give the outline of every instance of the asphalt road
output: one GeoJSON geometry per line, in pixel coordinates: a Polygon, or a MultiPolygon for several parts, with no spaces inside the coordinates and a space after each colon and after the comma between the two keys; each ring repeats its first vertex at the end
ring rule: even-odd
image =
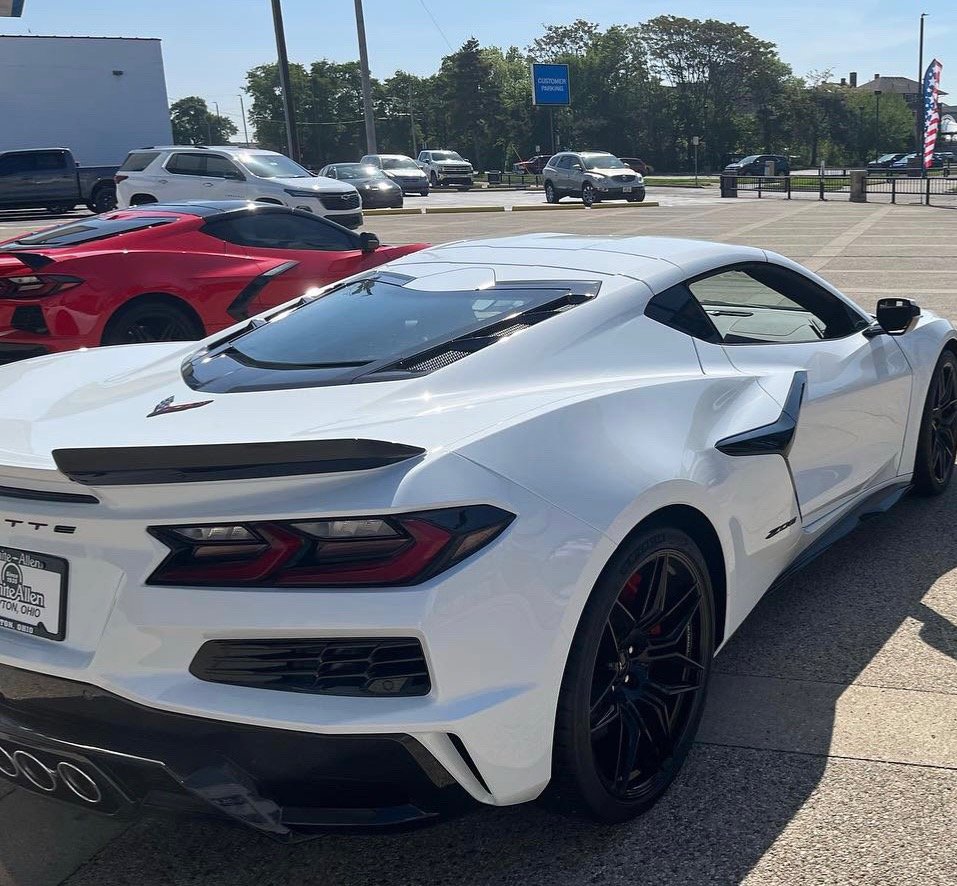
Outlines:
{"type": "MultiPolygon", "coordinates": [[[[14,790],[0,799],[0,885],[163,886],[270,886],[292,882],[340,886],[479,884],[570,886],[581,884],[752,884],[790,886],[809,884],[953,884],[957,882],[957,550],[957,487],[939,500],[906,499],[889,514],[873,520],[764,600],[718,658],[709,705],[696,747],[672,790],[654,810],[636,822],[610,829],[559,819],[534,806],[489,810],[413,834],[384,837],[328,837],[290,848],[218,823],[162,819],[119,826],[14,790]]],[[[869,307],[882,295],[904,295],[957,320],[957,213],[944,209],[769,200],[707,201],[649,209],[459,214],[378,218],[373,228],[387,241],[432,241],[543,230],[685,236],[764,246],[805,262],[869,307]]]]}

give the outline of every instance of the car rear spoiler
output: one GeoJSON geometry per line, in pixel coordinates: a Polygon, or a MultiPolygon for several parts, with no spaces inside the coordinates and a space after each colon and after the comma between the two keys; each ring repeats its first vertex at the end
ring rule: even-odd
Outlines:
{"type": "Polygon", "coordinates": [[[15,251],[5,251],[4,254],[12,256],[17,259],[23,264],[32,270],[37,271],[56,261],[53,258],[35,253],[15,251]]]}
{"type": "Polygon", "coordinates": [[[420,456],[426,451],[422,448],[376,440],[356,439],[173,446],[66,449],[54,450],[53,457],[58,469],[71,480],[86,485],[104,486],[127,485],[148,485],[283,477],[310,474],[323,474],[369,470],[390,465],[420,456]]]}

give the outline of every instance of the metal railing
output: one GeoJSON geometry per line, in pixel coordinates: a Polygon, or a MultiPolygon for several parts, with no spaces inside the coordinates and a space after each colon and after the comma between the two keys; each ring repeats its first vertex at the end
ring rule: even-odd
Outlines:
{"type": "MultiPolygon", "coordinates": [[[[721,197],[755,196],[760,199],[768,197],[783,197],[787,199],[810,196],[822,201],[830,199],[850,199],[852,175],[742,176],[721,176],[721,197]]],[[[888,199],[893,204],[947,205],[957,200],[957,178],[940,173],[923,178],[873,172],[863,177],[863,200],[888,199]]]]}

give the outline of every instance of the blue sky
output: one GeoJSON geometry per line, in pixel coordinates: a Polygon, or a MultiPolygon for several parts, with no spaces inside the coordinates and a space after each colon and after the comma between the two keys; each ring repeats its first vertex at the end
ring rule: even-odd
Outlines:
{"type": "MultiPolygon", "coordinates": [[[[546,24],[570,22],[581,16],[605,25],[634,23],[663,13],[699,18],[713,17],[748,25],[757,36],[777,43],[781,56],[799,74],[831,68],[839,78],[856,69],[863,83],[875,74],[916,76],[918,17],[928,11],[925,63],[935,55],[944,63],[944,85],[957,82],[957,51],[947,51],[957,44],[957,7],[951,2],[934,4],[912,0],[804,0],[800,3],[762,0],[671,0],[666,4],[636,0],[592,0],[585,4],[563,0],[484,0],[480,3],[443,0],[364,0],[371,68],[381,78],[399,68],[419,74],[433,73],[442,56],[474,34],[484,45],[527,45],[546,24]]],[[[162,37],[170,100],[194,93],[219,104],[221,111],[239,121],[239,93],[247,69],[276,57],[268,0],[27,0],[23,19],[0,19],[0,33],[162,37]]],[[[323,57],[342,62],[358,56],[352,0],[282,0],[289,52],[292,61],[308,62],[323,57]]]]}

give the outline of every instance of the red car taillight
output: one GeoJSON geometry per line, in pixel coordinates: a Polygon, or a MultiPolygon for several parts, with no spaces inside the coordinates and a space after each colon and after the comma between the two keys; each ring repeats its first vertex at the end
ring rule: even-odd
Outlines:
{"type": "Polygon", "coordinates": [[[46,274],[32,274],[6,277],[0,277],[0,298],[32,298],[52,295],[74,287],[84,282],[81,278],[64,275],[46,274]]]}
{"type": "Polygon", "coordinates": [[[117,184],[128,179],[129,177],[128,175],[118,174],[114,174],[114,183],[117,184]]]}
{"type": "Polygon", "coordinates": [[[148,531],[170,549],[169,555],[146,582],[151,585],[235,587],[240,586],[275,587],[396,586],[417,584],[453,566],[492,541],[509,525],[515,515],[492,506],[478,505],[379,517],[347,518],[150,527],[148,531]]]}

